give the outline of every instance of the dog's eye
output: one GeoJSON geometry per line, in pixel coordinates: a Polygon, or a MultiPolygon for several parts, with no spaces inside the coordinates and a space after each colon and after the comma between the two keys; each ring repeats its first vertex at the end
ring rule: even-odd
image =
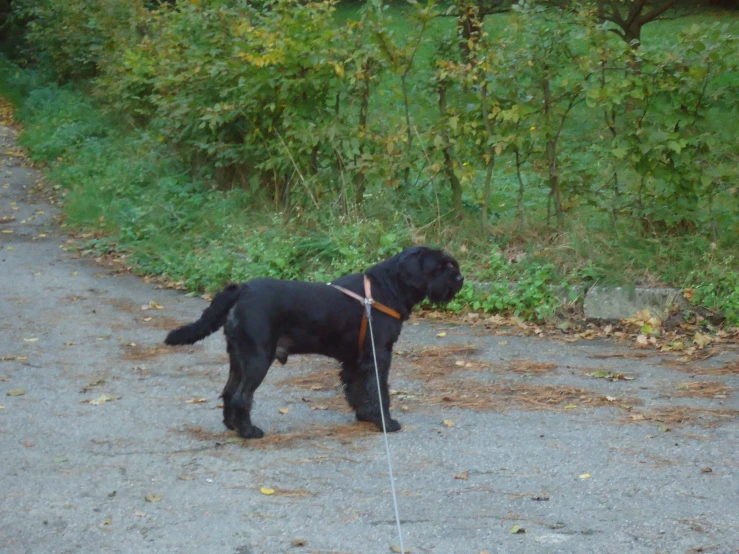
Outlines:
{"type": "Polygon", "coordinates": [[[455,269],[455,267],[453,263],[451,262],[447,262],[446,267],[450,269],[455,269]]]}

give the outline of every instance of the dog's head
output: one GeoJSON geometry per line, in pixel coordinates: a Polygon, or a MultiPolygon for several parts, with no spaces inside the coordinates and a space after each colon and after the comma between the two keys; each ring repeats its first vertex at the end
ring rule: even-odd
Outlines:
{"type": "Polygon", "coordinates": [[[459,291],[463,287],[464,279],[460,271],[458,262],[450,255],[442,250],[419,246],[406,249],[397,256],[397,269],[399,277],[403,284],[422,299],[427,298],[434,303],[445,303],[450,301],[459,291]]]}

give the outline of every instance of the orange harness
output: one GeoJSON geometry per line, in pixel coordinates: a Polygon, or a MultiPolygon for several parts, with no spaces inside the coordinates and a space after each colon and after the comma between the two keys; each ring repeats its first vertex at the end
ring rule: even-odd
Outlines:
{"type": "MultiPolygon", "coordinates": [[[[380,311],[396,319],[401,319],[401,315],[396,311],[383,305],[373,300],[371,294],[371,286],[368,278],[365,274],[364,279],[365,298],[343,287],[332,284],[330,285],[334,287],[349,296],[357,300],[365,306],[371,306],[380,311]]],[[[359,353],[362,354],[368,323],[368,309],[364,309],[363,315],[360,327],[358,346],[359,353]]]]}

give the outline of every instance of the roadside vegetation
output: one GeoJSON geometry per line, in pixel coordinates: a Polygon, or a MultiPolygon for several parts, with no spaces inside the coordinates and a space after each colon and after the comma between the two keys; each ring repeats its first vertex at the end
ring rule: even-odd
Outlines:
{"type": "Polygon", "coordinates": [[[496,283],[487,294],[466,288],[451,308],[509,312],[534,320],[549,317],[558,306],[550,285],[582,284],[665,285],[689,288],[691,299],[739,324],[739,11],[712,7],[683,12],[680,2],[648,2],[643,15],[669,3],[669,9],[635,30],[619,18],[640,2],[481,2],[337,5],[329,2],[207,0],[174,2],[15,0],[0,4],[7,55],[0,60],[0,94],[17,105],[16,117],[24,127],[22,143],[63,194],[66,224],[81,235],[87,253],[121,253],[138,272],[161,275],[194,291],[213,291],[228,281],[263,276],[325,280],[363,268],[413,243],[437,244],[456,254],[469,278],[496,283]]]}

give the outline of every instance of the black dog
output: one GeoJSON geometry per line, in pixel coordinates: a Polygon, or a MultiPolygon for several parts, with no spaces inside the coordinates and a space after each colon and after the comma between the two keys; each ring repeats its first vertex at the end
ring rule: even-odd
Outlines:
{"type": "MultiPolygon", "coordinates": [[[[215,296],[198,321],[171,331],[164,341],[170,345],[194,344],[224,326],[230,363],[229,379],[222,393],[224,424],[246,438],[263,438],[264,432],[252,424],[250,416],[254,394],[275,359],[285,363],[289,354],[320,354],[334,358],[343,364],[340,376],[347,400],[359,420],[372,422],[382,429],[382,423],[370,336],[360,332],[366,307],[339,287],[365,297],[362,273],[341,276],[332,285],[270,279],[257,279],[241,284],[232,284],[215,296]]],[[[449,302],[462,287],[463,279],[457,261],[443,251],[424,247],[413,247],[368,269],[365,274],[371,285],[371,297],[387,311],[372,310],[372,325],[381,385],[382,404],[387,432],[400,431],[401,425],[389,416],[388,378],[393,346],[413,307],[426,298],[435,303],[449,302]]]]}

